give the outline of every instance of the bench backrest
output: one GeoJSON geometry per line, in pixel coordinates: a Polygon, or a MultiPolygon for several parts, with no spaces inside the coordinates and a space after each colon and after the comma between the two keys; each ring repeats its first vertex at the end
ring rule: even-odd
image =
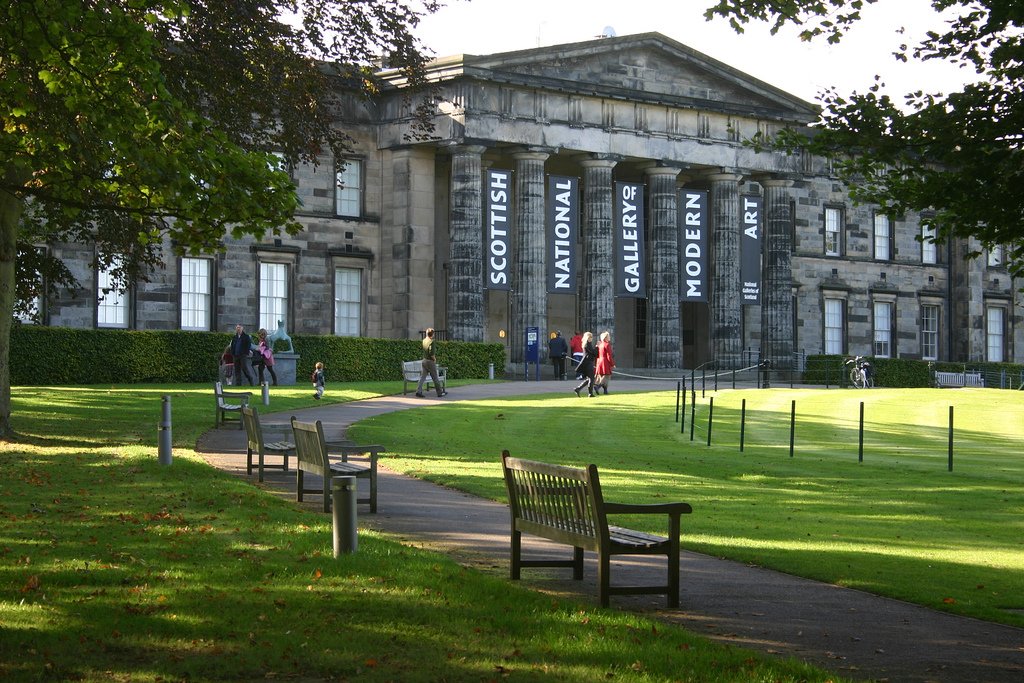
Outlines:
{"type": "Polygon", "coordinates": [[[247,437],[247,447],[254,452],[262,452],[264,440],[262,434],[258,411],[255,407],[251,407],[247,405],[243,405],[241,409],[242,420],[247,437]]]}
{"type": "Polygon", "coordinates": [[[583,469],[513,458],[506,449],[501,456],[513,525],[523,532],[542,530],[544,536],[575,546],[596,550],[608,537],[608,528],[596,465],[592,464],[583,469]]]}
{"type": "Polygon", "coordinates": [[[321,420],[312,423],[299,421],[293,416],[291,421],[295,442],[295,450],[298,467],[304,471],[310,472],[324,476],[329,472],[329,458],[321,420]]]}
{"type": "Polygon", "coordinates": [[[418,381],[421,375],[422,369],[422,361],[416,360],[418,361],[402,361],[402,370],[404,378],[411,381],[418,381]]]}

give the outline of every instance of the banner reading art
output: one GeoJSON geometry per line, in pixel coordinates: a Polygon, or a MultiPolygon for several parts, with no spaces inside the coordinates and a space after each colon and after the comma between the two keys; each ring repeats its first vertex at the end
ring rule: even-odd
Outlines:
{"type": "Polygon", "coordinates": [[[635,183],[615,182],[615,207],[616,293],[616,297],[646,298],[645,268],[644,263],[644,230],[643,185],[635,183]]]}
{"type": "Polygon", "coordinates": [[[510,184],[511,170],[488,169],[486,176],[486,196],[485,245],[486,249],[485,280],[485,288],[495,290],[510,290],[510,239],[509,234],[510,220],[510,184]]]}
{"type": "Polygon", "coordinates": [[[760,304],[762,270],[761,264],[762,250],[762,230],[761,226],[762,198],[758,195],[742,195],[740,199],[741,203],[741,227],[742,231],[740,248],[741,256],[741,305],[753,305],[760,304]]]}
{"type": "Polygon", "coordinates": [[[699,190],[681,190],[678,205],[682,208],[678,211],[679,231],[679,274],[680,300],[684,302],[707,302],[708,274],[708,192],[699,190]]]}
{"type": "Polygon", "coordinates": [[[550,176],[548,180],[547,222],[548,228],[547,256],[548,270],[548,293],[576,294],[576,253],[575,246],[577,241],[579,214],[579,178],[550,176]]]}

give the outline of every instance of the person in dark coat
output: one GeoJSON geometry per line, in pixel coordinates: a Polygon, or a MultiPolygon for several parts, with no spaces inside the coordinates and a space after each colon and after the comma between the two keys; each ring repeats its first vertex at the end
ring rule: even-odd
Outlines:
{"type": "Polygon", "coordinates": [[[578,398],[580,395],[580,391],[584,388],[588,388],[588,397],[593,397],[595,392],[594,381],[595,383],[595,370],[598,353],[596,348],[593,343],[593,334],[588,331],[583,334],[582,339],[583,357],[576,369],[577,375],[582,376],[583,381],[573,389],[578,398]]]}
{"type": "Polygon", "coordinates": [[[548,343],[549,349],[549,356],[553,362],[555,378],[563,380],[566,379],[566,358],[569,352],[569,347],[567,342],[560,331],[556,331],[554,336],[550,338],[548,343]]]}
{"type": "Polygon", "coordinates": [[[235,330],[235,335],[232,340],[230,347],[232,358],[235,381],[233,382],[237,386],[241,386],[242,376],[244,375],[250,386],[254,386],[255,384],[250,361],[252,346],[252,341],[249,335],[245,333],[242,324],[237,324],[235,330]]]}

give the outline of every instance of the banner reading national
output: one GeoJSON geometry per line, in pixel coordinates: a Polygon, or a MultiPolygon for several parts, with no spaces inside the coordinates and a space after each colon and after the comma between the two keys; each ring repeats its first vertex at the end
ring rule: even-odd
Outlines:
{"type": "Polygon", "coordinates": [[[577,289],[576,283],[577,277],[576,247],[579,221],[579,179],[572,177],[548,176],[547,224],[548,228],[547,235],[548,293],[576,294],[577,289]]]}

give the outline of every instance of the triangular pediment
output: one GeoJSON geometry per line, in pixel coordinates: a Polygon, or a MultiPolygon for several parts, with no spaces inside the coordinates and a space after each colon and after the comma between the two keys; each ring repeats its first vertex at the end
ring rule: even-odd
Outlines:
{"type": "Polygon", "coordinates": [[[658,33],[646,33],[488,55],[463,55],[454,59],[461,65],[460,74],[482,80],[614,98],[663,103],[672,106],[733,112],[797,122],[809,122],[817,117],[818,109],[814,105],[658,33]]]}

